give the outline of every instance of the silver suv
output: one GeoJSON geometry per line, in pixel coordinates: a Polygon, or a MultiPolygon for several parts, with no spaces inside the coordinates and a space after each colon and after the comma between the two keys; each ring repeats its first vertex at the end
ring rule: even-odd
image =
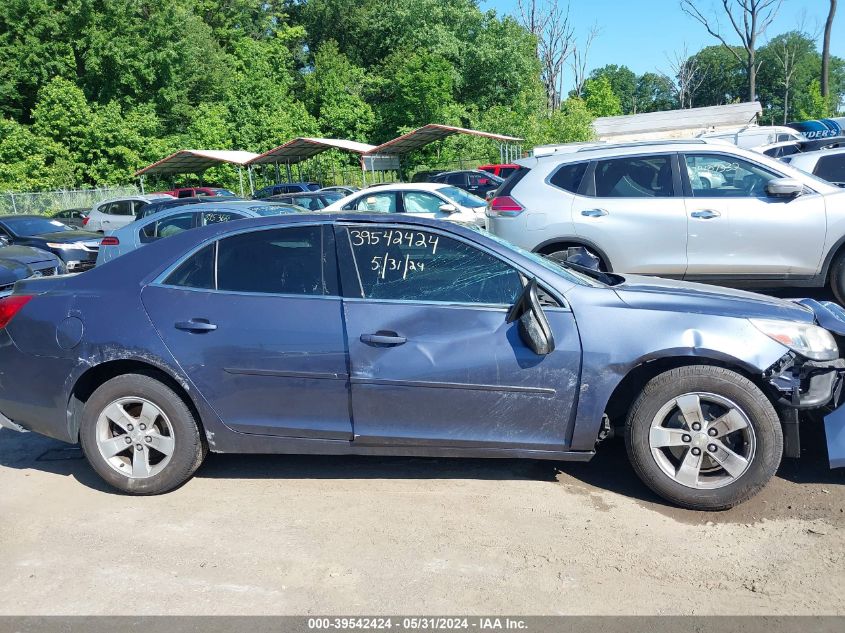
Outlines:
{"type": "Polygon", "coordinates": [[[722,143],[693,140],[650,142],[622,145],[592,145],[557,150],[549,154],[518,160],[520,167],[496,193],[487,208],[488,230],[528,250],[609,271],[656,275],[739,286],[822,286],[829,282],[839,302],[845,302],[845,190],[772,158],[722,143]]]}

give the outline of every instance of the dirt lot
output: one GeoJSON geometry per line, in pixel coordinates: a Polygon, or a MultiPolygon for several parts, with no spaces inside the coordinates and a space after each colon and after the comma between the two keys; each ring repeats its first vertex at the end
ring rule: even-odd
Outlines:
{"type": "Polygon", "coordinates": [[[172,494],[150,498],[130,498],[107,490],[75,449],[41,437],[0,429],[0,614],[374,614],[611,614],[845,613],[845,471],[827,471],[824,455],[817,452],[798,462],[788,459],[764,493],[733,511],[715,514],[683,511],[664,505],[639,482],[627,464],[621,442],[607,444],[591,464],[522,461],[380,458],[210,456],[194,480],[172,494]]]}

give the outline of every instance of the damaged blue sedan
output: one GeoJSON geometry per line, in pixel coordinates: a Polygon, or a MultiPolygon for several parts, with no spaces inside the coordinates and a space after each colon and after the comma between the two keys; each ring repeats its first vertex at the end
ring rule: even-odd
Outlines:
{"type": "MultiPolygon", "coordinates": [[[[313,214],[250,219],[212,225],[164,239],[81,275],[21,281],[0,304],[0,425],[17,430],[28,430],[80,445],[92,467],[112,486],[132,494],[161,494],[186,482],[209,452],[398,455],[590,460],[603,438],[623,432],[634,470],[653,491],[675,504],[692,509],[725,509],[752,497],[774,475],[783,455],[798,456],[801,411],[836,407],[844,365],[835,337],[845,332],[843,313],[833,304],[793,302],[695,284],[583,270],[526,253],[476,229],[409,216],[313,214]]],[[[827,431],[844,443],[836,410],[827,431]]]]}

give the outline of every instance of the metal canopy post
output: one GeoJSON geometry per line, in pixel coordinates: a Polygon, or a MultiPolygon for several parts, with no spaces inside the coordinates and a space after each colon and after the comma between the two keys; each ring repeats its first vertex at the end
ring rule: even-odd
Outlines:
{"type": "Polygon", "coordinates": [[[292,182],[292,175],[289,158],[286,162],[286,166],[287,182],[292,182]]]}
{"type": "Polygon", "coordinates": [[[248,177],[250,189],[250,195],[254,195],[255,192],[252,166],[250,165],[248,168],[248,177]]]}
{"type": "Polygon", "coordinates": [[[239,185],[240,189],[240,195],[243,199],[244,195],[243,171],[242,166],[238,166],[239,185]]]}
{"type": "Polygon", "coordinates": [[[139,178],[140,191],[143,196],[145,194],[144,187],[144,177],[142,174],[139,178]]]}

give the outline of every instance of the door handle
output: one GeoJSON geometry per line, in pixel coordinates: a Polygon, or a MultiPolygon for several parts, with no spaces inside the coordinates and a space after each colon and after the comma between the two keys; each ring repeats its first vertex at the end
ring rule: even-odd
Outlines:
{"type": "Polygon", "coordinates": [[[178,329],[197,333],[213,331],[217,329],[217,325],[209,322],[205,319],[192,319],[188,321],[181,321],[176,323],[175,326],[178,329]]]}
{"type": "Polygon", "coordinates": [[[706,219],[711,219],[716,218],[721,216],[720,212],[713,210],[700,210],[691,213],[691,217],[695,218],[706,219]]]}
{"type": "Polygon", "coordinates": [[[582,210],[581,213],[582,216],[591,217],[600,217],[609,215],[607,211],[603,209],[595,208],[597,209],[592,209],[582,210]]]}
{"type": "Polygon", "coordinates": [[[407,342],[406,337],[398,335],[394,332],[379,331],[379,332],[368,334],[362,334],[360,337],[361,342],[372,345],[395,346],[401,345],[407,342]]]}

